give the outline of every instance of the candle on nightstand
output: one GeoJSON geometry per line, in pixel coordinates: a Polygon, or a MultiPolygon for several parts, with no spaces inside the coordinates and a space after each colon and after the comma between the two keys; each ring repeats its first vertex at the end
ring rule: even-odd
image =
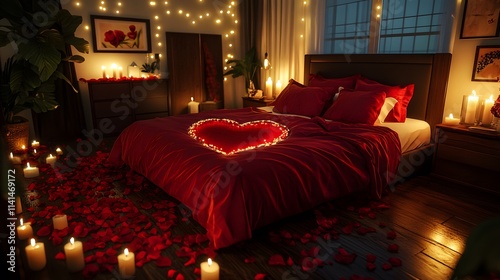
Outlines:
{"type": "Polygon", "coordinates": [[[127,248],[124,248],[124,253],[119,255],[118,258],[118,264],[120,276],[123,278],[128,278],[132,277],[135,273],[135,258],[134,253],[130,252],[127,248]]]}
{"type": "Polygon", "coordinates": [[[273,94],[272,93],[273,84],[271,76],[270,78],[269,76],[266,82],[265,95],[266,100],[267,99],[272,99],[273,94]]]}
{"type": "Polygon", "coordinates": [[[218,280],[219,278],[219,273],[220,269],[218,264],[217,263],[212,261],[209,257],[207,262],[203,262],[200,264],[201,272],[201,280],[218,280]]]}
{"type": "Polygon", "coordinates": [[[18,237],[20,240],[24,240],[32,237],[33,236],[33,232],[32,228],[30,224],[25,224],[24,225],[23,220],[21,217],[20,221],[20,225],[17,227],[17,231],[18,237]]]}
{"type": "Polygon", "coordinates": [[[66,244],[65,243],[64,249],[66,260],[67,267],[70,272],[74,272],[78,271],[83,270],[85,264],[83,250],[82,242],[80,241],[74,241],[74,237],[71,237],[70,242],[66,244]]]}
{"type": "Polygon", "coordinates": [[[479,97],[476,95],[476,91],[474,90],[473,89],[471,96],[470,94],[467,98],[467,105],[465,114],[465,118],[464,122],[468,124],[474,124],[476,121],[476,116],[477,106],[479,101],[479,97]]]}
{"type": "Polygon", "coordinates": [[[198,113],[199,111],[199,102],[194,101],[194,99],[195,98],[191,97],[191,101],[189,102],[188,103],[188,112],[191,113],[198,113]]]}
{"type": "Polygon", "coordinates": [[[117,68],[116,64],[112,64],[111,69],[112,67],[112,75],[114,76],[112,76],[115,80],[117,76],[116,75],[116,68],[117,68]]]}
{"type": "Polygon", "coordinates": [[[11,163],[16,165],[21,164],[21,158],[18,156],[14,156],[12,152],[10,154],[9,160],[10,158],[11,163]]]}
{"type": "Polygon", "coordinates": [[[24,170],[24,177],[27,178],[33,178],[39,176],[39,171],[38,167],[31,167],[28,161],[26,169],[25,167],[24,170]]]}
{"type": "Polygon", "coordinates": [[[447,117],[445,117],[444,123],[450,125],[459,125],[460,121],[460,119],[458,118],[454,118],[453,114],[451,114],[447,117]]]}
{"type": "Polygon", "coordinates": [[[68,225],[67,216],[64,214],[59,214],[52,217],[53,225],[54,229],[61,230],[62,230],[68,227],[68,225]]]}
{"type": "Polygon", "coordinates": [[[46,157],[46,163],[51,165],[53,168],[55,163],[57,159],[57,158],[51,154],[48,154],[50,155],[46,157]]]}
{"type": "Polygon", "coordinates": [[[493,95],[490,95],[489,99],[485,100],[484,103],[483,111],[481,121],[481,124],[490,126],[493,120],[493,115],[491,112],[491,108],[492,108],[494,104],[493,95]]]}
{"type": "Polygon", "coordinates": [[[46,263],[46,257],[45,253],[44,244],[40,242],[37,243],[33,237],[31,240],[31,244],[25,247],[26,256],[27,258],[28,266],[31,270],[36,271],[42,270],[45,267],[46,263]]]}

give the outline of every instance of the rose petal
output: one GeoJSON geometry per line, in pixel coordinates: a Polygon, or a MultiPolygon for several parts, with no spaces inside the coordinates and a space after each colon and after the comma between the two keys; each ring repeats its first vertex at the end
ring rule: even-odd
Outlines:
{"type": "Polygon", "coordinates": [[[390,244],[388,247],[388,251],[392,253],[397,253],[399,250],[399,246],[396,244],[390,244]]]}
{"type": "Polygon", "coordinates": [[[373,263],[367,262],[366,267],[368,271],[374,271],[376,269],[376,265],[373,263]]]}
{"type": "Polygon", "coordinates": [[[402,261],[398,258],[394,257],[392,257],[388,259],[388,262],[394,267],[398,267],[402,265],[402,261]]]}
{"type": "Polygon", "coordinates": [[[246,258],[244,260],[245,263],[254,263],[256,260],[256,258],[252,256],[250,256],[246,258]]]}
{"type": "Polygon", "coordinates": [[[367,255],[366,259],[368,263],[373,263],[375,262],[377,257],[373,254],[367,254],[367,255]]]}
{"type": "Polygon", "coordinates": [[[160,267],[164,267],[171,266],[172,264],[172,262],[170,258],[166,256],[161,256],[155,261],[156,265],[160,267]]]}
{"type": "Polygon", "coordinates": [[[55,255],[55,259],[58,260],[65,260],[66,258],[65,254],[63,252],[59,252],[55,255]]]}
{"type": "Polygon", "coordinates": [[[271,265],[278,265],[285,266],[285,262],[283,258],[284,257],[279,254],[278,254],[271,256],[269,260],[268,259],[268,264],[271,265]]]}
{"type": "Polygon", "coordinates": [[[382,265],[382,269],[386,271],[389,270],[393,269],[392,268],[391,264],[387,263],[385,263],[382,265]]]}
{"type": "Polygon", "coordinates": [[[388,232],[387,233],[387,238],[393,240],[397,237],[397,235],[395,231],[390,231],[388,232]]]}
{"type": "Polygon", "coordinates": [[[51,231],[51,228],[53,228],[49,225],[45,226],[44,226],[40,228],[37,232],[37,236],[43,237],[46,236],[50,235],[51,231]]]}
{"type": "Polygon", "coordinates": [[[264,280],[267,276],[268,275],[261,273],[259,273],[255,275],[254,280],[264,280]]]}
{"type": "Polygon", "coordinates": [[[177,272],[177,271],[173,269],[169,269],[167,272],[167,277],[173,279],[171,278],[175,278],[174,277],[177,272]]]}

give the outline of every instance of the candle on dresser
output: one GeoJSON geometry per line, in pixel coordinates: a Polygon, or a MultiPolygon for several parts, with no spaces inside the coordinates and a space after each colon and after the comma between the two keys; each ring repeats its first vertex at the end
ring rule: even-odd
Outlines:
{"type": "Polygon", "coordinates": [[[482,125],[486,125],[490,126],[493,121],[493,115],[491,112],[491,108],[492,108],[494,104],[493,95],[490,95],[489,99],[485,100],[484,103],[483,112],[481,120],[482,125]]]}
{"type": "Polygon", "coordinates": [[[454,118],[453,114],[449,113],[451,114],[447,117],[445,117],[444,123],[450,125],[459,125],[460,121],[460,119],[458,118],[454,118]]]}
{"type": "Polygon", "coordinates": [[[191,97],[191,101],[189,102],[188,103],[188,112],[191,113],[198,113],[199,111],[199,102],[194,101],[194,99],[195,98],[191,97]]]}
{"type": "Polygon", "coordinates": [[[17,233],[18,237],[20,240],[24,240],[32,237],[33,236],[33,232],[32,228],[30,224],[25,224],[24,225],[23,220],[21,217],[20,221],[20,225],[17,228],[17,233]]]}
{"type": "Polygon", "coordinates": [[[66,260],[67,267],[70,272],[74,272],[78,271],[83,270],[85,264],[83,250],[82,242],[80,241],[74,241],[74,237],[71,237],[70,242],[66,244],[65,243],[64,249],[66,260]]]}
{"type": "Polygon", "coordinates": [[[114,76],[112,76],[115,80],[117,76],[116,75],[116,68],[117,68],[116,64],[112,64],[111,69],[112,67],[112,75],[114,76]]]}
{"type": "Polygon", "coordinates": [[[272,93],[273,84],[271,76],[270,78],[269,76],[266,82],[265,95],[266,100],[267,99],[272,99],[273,94],[272,93]]]}
{"type": "Polygon", "coordinates": [[[119,73],[118,76],[120,79],[123,78],[123,69],[121,66],[119,67],[118,68],[119,73]]]}
{"type": "Polygon", "coordinates": [[[32,145],[31,143],[32,148],[39,148],[40,144],[38,141],[34,140],[33,139],[32,145]]]}
{"type": "Polygon", "coordinates": [[[24,177],[27,178],[33,178],[39,176],[39,171],[38,167],[31,167],[29,161],[26,168],[24,168],[24,177]]]}
{"type": "Polygon", "coordinates": [[[61,230],[62,230],[68,227],[68,225],[67,216],[64,214],[59,214],[52,217],[53,225],[54,229],[61,230]]]}
{"type": "Polygon", "coordinates": [[[135,255],[126,248],[125,247],[124,252],[124,253],[119,255],[118,258],[118,264],[120,276],[123,278],[128,278],[132,277],[135,273],[135,255]]]}
{"type": "Polygon", "coordinates": [[[48,154],[50,155],[46,157],[46,163],[51,165],[53,168],[57,159],[57,157],[56,157],[51,154],[48,154]]]}
{"type": "Polygon", "coordinates": [[[218,280],[219,278],[219,273],[220,269],[218,264],[217,263],[212,261],[209,257],[207,262],[203,262],[200,264],[201,272],[201,280],[218,280]]]}
{"type": "Polygon", "coordinates": [[[102,72],[102,78],[105,79],[107,78],[106,71],[106,66],[101,66],[102,72]]]}
{"type": "Polygon", "coordinates": [[[27,246],[26,247],[25,249],[28,266],[31,270],[36,271],[42,270],[45,267],[46,263],[46,257],[45,253],[44,244],[41,242],[36,242],[34,238],[31,238],[31,244],[27,246]]]}
{"type": "Polygon", "coordinates": [[[476,122],[476,115],[477,107],[479,100],[475,90],[473,90],[471,96],[470,94],[467,98],[467,106],[465,114],[465,123],[470,124],[472,124],[476,122]]]}
{"type": "Polygon", "coordinates": [[[14,156],[12,152],[10,154],[9,160],[10,158],[11,163],[17,165],[21,164],[21,158],[18,156],[14,156]]]}

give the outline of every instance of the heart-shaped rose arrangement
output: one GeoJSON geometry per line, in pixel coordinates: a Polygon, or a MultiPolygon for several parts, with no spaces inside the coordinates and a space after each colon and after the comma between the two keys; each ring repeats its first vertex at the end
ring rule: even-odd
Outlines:
{"type": "Polygon", "coordinates": [[[220,119],[212,118],[199,121],[190,126],[188,130],[189,135],[200,142],[205,146],[225,155],[230,155],[239,152],[259,147],[273,145],[285,139],[288,135],[289,130],[286,126],[270,120],[261,120],[248,122],[241,124],[233,120],[227,119],[220,119]]]}

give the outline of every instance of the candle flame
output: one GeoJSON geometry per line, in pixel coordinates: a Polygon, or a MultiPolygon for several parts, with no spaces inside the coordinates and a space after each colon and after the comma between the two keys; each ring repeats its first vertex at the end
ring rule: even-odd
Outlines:
{"type": "Polygon", "coordinates": [[[125,256],[128,257],[129,253],[129,252],[128,248],[125,248],[124,251],[125,256]]]}
{"type": "Polygon", "coordinates": [[[71,237],[70,240],[71,245],[74,245],[74,237],[71,237]]]}
{"type": "Polygon", "coordinates": [[[106,69],[106,66],[101,66],[101,69],[104,70],[106,69]]]}
{"type": "Polygon", "coordinates": [[[58,147],[56,150],[56,152],[60,152],[62,150],[58,147]]]}
{"type": "Polygon", "coordinates": [[[54,156],[51,154],[49,154],[49,158],[52,158],[54,156]]]}
{"type": "Polygon", "coordinates": [[[208,266],[210,267],[212,265],[212,261],[211,258],[208,258],[208,266]]]}
{"type": "Polygon", "coordinates": [[[37,152],[35,148],[34,150],[34,154],[38,153],[37,152]]]}
{"type": "Polygon", "coordinates": [[[490,95],[489,100],[489,101],[493,101],[493,95],[490,95]]]}
{"type": "Polygon", "coordinates": [[[23,226],[23,218],[20,218],[20,225],[23,226]]]}
{"type": "Polygon", "coordinates": [[[25,145],[22,145],[22,150],[25,150],[26,149],[25,145]]]}
{"type": "Polygon", "coordinates": [[[33,246],[33,248],[36,244],[36,242],[34,238],[31,238],[31,246],[33,246]]]}
{"type": "Polygon", "coordinates": [[[472,92],[473,97],[474,96],[476,96],[476,91],[474,89],[472,92]]]}
{"type": "Polygon", "coordinates": [[[451,112],[449,115],[449,118],[453,118],[453,114],[451,112]]]}
{"type": "Polygon", "coordinates": [[[27,167],[29,170],[30,166],[29,161],[27,164],[27,167]]]}
{"type": "Polygon", "coordinates": [[[10,152],[10,158],[13,158],[13,154],[14,153],[10,152]]]}
{"type": "Polygon", "coordinates": [[[191,101],[194,101],[194,99],[195,98],[191,97],[191,101]]]}

